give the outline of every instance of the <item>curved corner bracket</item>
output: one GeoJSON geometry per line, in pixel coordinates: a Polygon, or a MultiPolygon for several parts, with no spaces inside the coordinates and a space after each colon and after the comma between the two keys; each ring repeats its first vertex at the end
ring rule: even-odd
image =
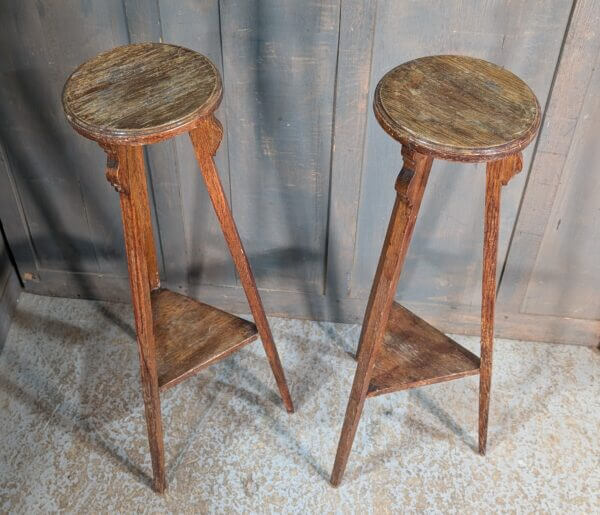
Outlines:
{"type": "Polygon", "coordinates": [[[397,193],[405,204],[412,205],[412,190],[416,187],[415,184],[420,181],[414,180],[418,170],[423,169],[423,163],[421,161],[429,158],[425,155],[417,152],[407,146],[402,145],[403,166],[396,180],[395,187],[397,193]]]}
{"type": "Polygon", "coordinates": [[[105,175],[108,181],[118,193],[128,193],[126,186],[124,184],[120,175],[120,167],[116,149],[112,147],[104,146],[103,147],[107,155],[107,162],[105,175]]]}
{"type": "Polygon", "coordinates": [[[221,122],[212,115],[211,115],[201,118],[196,126],[190,133],[194,146],[202,152],[212,157],[216,154],[223,137],[223,128],[221,122]]]}
{"type": "Polygon", "coordinates": [[[507,185],[510,180],[517,174],[521,171],[523,166],[523,162],[522,153],[520,152],[504,158],[504,162],[500,172],[500,180],[503,186],[507,185]]]}

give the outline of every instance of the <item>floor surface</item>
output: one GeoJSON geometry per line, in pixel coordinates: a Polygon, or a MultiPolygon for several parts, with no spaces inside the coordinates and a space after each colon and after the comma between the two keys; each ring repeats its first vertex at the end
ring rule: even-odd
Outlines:
{"type": "MultiPolygon", "coordinates": [[[[71,512],[283,513],[494,512],[600,513],[600,351],[591,348],[501,340],[496,342],[488,450],[486,458],[476,454],[478,378],[472,377],[367,400],[342,486],[334,490],[328,482],[356,363],[351,356],[359,336],[360,326],[272,318],[271,324],[298,412],[289,416],[283,408],[259,341],[165,393],[162,398],[169,491],[162,497],[149,490],[150,463],[139,383],[138,362],[129,306],[87,301],[48,298],[23,294],[0,359],[0,512],[31,513],[64,510],[71,512]]],[[[478,340],[471,337],[456,337],[464,345],[478,353],[478,340]]]]}

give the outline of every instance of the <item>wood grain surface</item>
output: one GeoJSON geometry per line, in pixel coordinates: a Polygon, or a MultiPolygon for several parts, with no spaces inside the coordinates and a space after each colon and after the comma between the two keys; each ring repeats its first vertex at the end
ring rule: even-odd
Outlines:
{"type": "Polygon", "coordinates": [[[380,346],[384,336],[392,303],[407,252],[419,209],[432,165],[432,158],[403,147],[404,165],[396,180],[396,197],[366,310],[357,353],[358,363],[346,412],[330,481],[333,486],[338,486],[343,476],[367,395],[370,379],[380,346]]]}
{"type": "Polygon", "coordinates": [[[200,120],[196,129],[192,130],[189,134],[203,178],[205,182],[210,198],[246,295],[251,312],[253,316],[286,410],[290,413],[294,412],[293,403],[278,353],[250,265],[215,165],[214,157],[222,139],[223,131],[221,124],[213,115],[200,120]]]}
{"type": "Polygon", "coordinates": [[[377,355],[368,390],[369,397],[391,392],[455,379],[479,373],[479,358],[437,329],[398,303],[394,303],[391,309],[383,343],[377,355]]]}
{"type": "Polygon", "coordinates": [[[201,54],[179,46],[157,43],[142,43],[121,46],[100,54],[77,68],[66,82],[62,98],[64,110],[68,120],[77,131],[90,139],[132,144],[152,143],[191,129],[197,119],[211,113],[217,108],[222,96],[222,86],[218,71],[210,60],[201,54]]]}
{"type": "Polygon", "coordinates": [[[257,339],[258,333],[255,324],[180,294],[164,289],[156,289],[151,294],[153,323],[156,346],[158,373],[158,384],[161,389],[171,387],[202,369],[226,357],[243,346],[257,339]]]}
{"type": "MultiPolygon", "coordinates": [[[[43,294],[128,301],[129,291],[117,198],[98,173],[106,161],[97,148],[75,135],[62,113],[61,92],[68,76],[82,63],[102,51],[129,43],[164,41],[195,50],[210,58],[221,74],[227,95],[218,112],[227,132],[215,161],[254,270],[267,313],[352,322],[362,320],[377,260],[393,200],[392,184],[397,170],[397,146],[367,111],[378,81],[392,67],[424,55],[461,54],[483,58],[516,73],[530,86],[547,112],[540,144],[524,153],[524,169],[536,155],[531,174],[518,176],[503,193],[503,218],[498,249],[503,280],[496,331],[499,336],[593,345],[598,343],[598,302],[589,293],[598,288],[594,257],[593,196],[589,193],[594,161],[593,100],[597,90],[593,69],[598,70],[599,3],[593,0],[518,2],[504,0],[441,2],[375,2],[368,0],[305,2],[266,0],[261,2],[197,0],[170,2],[69,0],[68,7],[46,0],[38,2],[3,2],[0,16],[2,125],[0,129],[6,160],[0,155],[0,217],[27,291],[43,294]],[[554,210],[570,183],[575,200],[583,190],[591,200],[578,211],[587,225],[572,231],[562,210],[554,210]],[[564,261],[565,252],[573,268],[545,268],[564,261]],[[533,267],[537,267],[535,280],[528,281],[533,267]],[[520,226],[511,230],[518,213],[520,226]]],[[[479,333],[481,219],[479,214],[484,194],[484,170],[439,161],[434,168],[398,295],[411,308],[445,331],[479,333]],[[455,220],[447,230],[441,230],[443,220],[455,220]]],[[[246,299],[236,274],[185,137],[148,147],[150,197],[162,283],[222,309],[246,310],[246,299]]]]}
{"type": "Polygon", "coordinates": [[[481,350],[480,383],[479,428],[479,452],[483,455],[486,450],[492,367],[494,336],[495,309],[497,290],[497,271],[498,243],[500,220],[500,203],[502,186],[507,185],[511,178],[522,169],[522,155],[519,153],[500,160],[488,162],[486,169],[486,185],[483,252],[481,320],[481,350]]]}
{"type": "Polygon", "coordinates": [[[375,114],[383,128],[397,140],[431,156],[455,161],[481,161],[495,159],[518,152],[532,140],[540,124],[540,107],[536,97],[529,87],[514,74],[496,65],[483,60],[465,56],[442,55],[423,57],[403,64],[389,71],[381,80],[376,89],[374,101],[375,114]]]}
{"type": "Polygon", "coordinates": [[[126,251],[139,357],[141,381],[153,473],[153,488],[159,493],[165,492],[167,484],[165,467],[164,444],[157,369],[157,356],[151,309],[149,268],[147,260],[148,236],[146,219],[149,214],[144,198],[146,183],[142,146],[120,146],[107,150],[107,178],[119,193],[126,251]]]}

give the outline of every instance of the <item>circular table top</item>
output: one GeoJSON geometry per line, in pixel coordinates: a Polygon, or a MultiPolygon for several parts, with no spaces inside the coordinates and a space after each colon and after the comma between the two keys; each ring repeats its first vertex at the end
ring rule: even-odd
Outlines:
{"type": "Polygon", "coordinates": [[[517,152],[526,147],[536,134],[540,124],[540,107],[536,97],[529,87],[514,74],[496,65],[483,60],[465,56],[442,55],[424,57],[405,63],[389,71],[380,81],[375,92],[374,105],[375,115],[382,126],[392,137],[420,152],[440,158],[459,161],[484,161],[498,159],[517,152]]]}
{"type": "Polygon", "coordinates": [[[157,141],[192,128],[198,119],[211,113],[218,107],[222,96],[222,88],[220,76],[214,65],[207,57],[186,48],[162,43],[144,43],[121,46],[102,53],[81,65],[69,78],[64,87],[62,99],[66,117],[74,128],[88,138],[107,143],[126,143],[139,144],[157,141]]]}

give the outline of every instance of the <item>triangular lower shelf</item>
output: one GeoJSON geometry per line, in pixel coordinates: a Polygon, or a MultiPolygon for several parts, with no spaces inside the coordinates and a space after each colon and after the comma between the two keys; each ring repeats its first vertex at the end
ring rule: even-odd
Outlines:
{"type": "Polygon", "coordinates": [[[383,343],[378,351],[368,390],[368,397],[396,391],[451,380],[479,373],[480,361],[478,357],[401,305],[393,302],[383,343]]]}
{"type": "Polygon", "coordinates": [[[158,289],[151,292],[151,299],[154,331],[157,355],[158,377],[159,388],[166,389],[206,367],[226,357],[243,346],[257,339],[258,335],[256,327],[253,323],[185,296],[166,289],[158,289]]]}

